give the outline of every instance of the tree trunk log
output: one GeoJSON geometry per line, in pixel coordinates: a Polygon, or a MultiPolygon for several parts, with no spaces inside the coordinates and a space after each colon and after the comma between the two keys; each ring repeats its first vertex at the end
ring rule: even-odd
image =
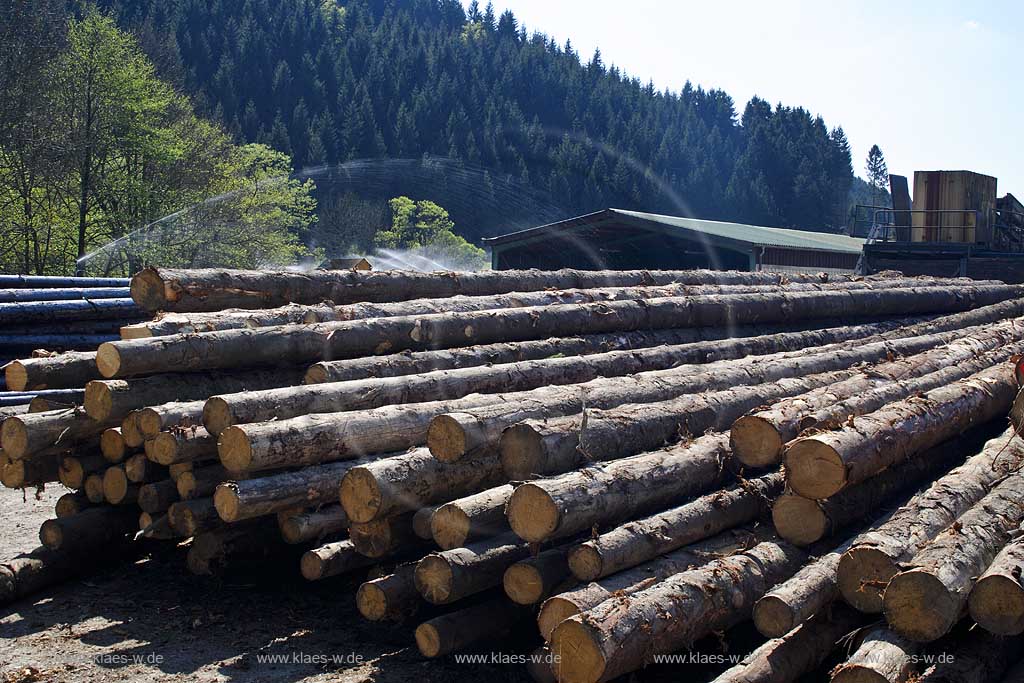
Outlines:
{"type": "Polygon", "coordinates": [[[316,510],[286,515],[278,519],[282,538],[289,544],[299,544],[314,540],[320,541],[326,537],[348,529],[349,519],[340,505],[327,505],[316,510]]]}
{"type": "Polygon", "coordinates": [[[99,455],[90,455],[81,457],[69,456],[60,459],[58,478],[63,485],[70,489],[80,489],[84,484],[85,478],[90,474],[104,470],[107,465],[106,459],[99,455]]]}
{"type": "Polygon", "coordinates": [[[340,492],[341,503],[349,517],[355,522],[363,523],[384,517],[416,510],[425,505],[447,501],[504,483],[505,479],[499,462],[493,459],[473,460],[451,464],[442,463],[432,456],[427,448],[419,448],[408,453],[371,462],[350,469],[341,481],[340,492]]]}
{"type": "Polygon", "coordinates": [[[529,612],[525,607],[514,604],[503,597],[483,602],[474,606],[461,609],[435,618],[421,624],[416,628],[415,638],[418,649],[423,656],[433,658],[443,656],[466,648],[479,642],[498,638],[508,632],[514,625],[528,616],[529,612]]]}
{"type": "Polygon", "coordinates": [[[271,559],[281,554],[288,555],[293,553],[294,549],[286,544],[268,528],[269,524],[263,521],[234,525],[224,526],[201,533],[195,537],[187,555],[187,565],[192,574],[203,575],[223,574],[228,570],[237,571],[248,566],[263,566],[271,559]]]}
{"type": "Polygon", "coordinates": [[[55,516],[59,518],[73,515],[92,507],[93,505],[83,491],[69,492],[60,496],[55,504],[55,516]]]}
{"type": "Polygon", "coordinates": [[[914,673],[914,662],[919,646],[915,643],[906,640],[883,626],[869,631],[856,651],[842,664],[836,667],[832,673],[831,683],[906,683],[914,673]]]}
{"type": "Polygon", "coordinates": [[[0,481],[6,488],[25,488],[31,486],[37,486],[47,483],[58,481],[60,460],[56,456],[49,454],[44,454],[39,456],[5,461],[0,469],[0,481]]]}
{"type": "Polygon", "coordinates": [[[787,446],[785,458],[788,484],[798,494],[808,498],[823,499],[834,495],[846,487],[863,481],[888,467],[912,457],[977,425],[981,425],[1009,411],[1017,391],[1012,364],[1003,363],[946,386],[928,392],[922,396],[903,400],[864,416],[840,430],[801,438],[787,446]]]}
{"type": "Polygon", "coordinates": [[[130,294],[129,286],[123,287],[78,287],[56,288],[38,288],[0,289],[0,303],[56,301],[67,301],[79,299],[96,299],[129,298],[130,294]]]}
{"type": "Polygon", "coordinates": [[[137,453],[124,461],[123,465],[128,482],[139,483],[146,483],[168,477],[168,472],[166,467],[153,462],[146,457],[144,453],[137,453]]]}
{"type": "Polygon", "coordinates": [[[83,441],[96,437],[113,424],[98,422],[90,418],[81,410],[73,409],[20,415],[6,418],[0,426],[0,443],[4,452],[10,459],[15,460],[56,448],[68,448],[83,441]]]}
{"type": "Polygon", "coordinates": [[[173,529],[184,537],[191,537],[224,526],[224,522],[220,519],[212,498],[201,498],[185,501],[180,501],[171,504],[168,509],[168,519],[173,529]]]}
{"type": "Polygon", "coordinates": [[[413,532],[419,540],[432,541],[431,526],[431,519],[438,506],[425,506],[417,510],[413,516],[413,532]]]}
{"type": "Polygon", "coordinates": [[[148,317],[145,311],[137,306],[130,298],[106,298],[104,299],[87,299],[52,301],[0,303],[0,325],[24,324],[46,322],[59,323],[67,321],[123,319],[130,318],[141,320],[148,317]]]}
{"type": "Polygon", "coordinates": [[[86,510],[77,515],[47,520],[41,525],[39,533],[41,544],[52,550],[67,550],[71,552],[83,551],[100,552],[102,547],[114,542],[120,542],[127,535],[135,532],[137,524],[137,511],[126,508],[98,507],[86,510]]]}
{"type": "Polygon", "coordinates": [[[985,570],[1024,519],[1024,473],[1012,473],[969,510],[959,517],[947,533],[939,535],[914,556],[913,560],[891,579],[883,594],[883,611],[891,627],[905,638],[920,642],[930,642],[948,633],[965,609],[970,591],[977,576],[985,570]]]}
{"type": "Polygon", "coordinates": [[[168,479],[143,485],[140,489],[137,502],[140,508],[145,512],[156,515],[165,511],[175,502],[179,499],[178,492],[174,481],[168,479]]]}
{"type": "Polygon", "coordinates": [[[1018,535],[1023,531],[1018,528],[1016,537],[1012,540],[999,552],[985,571],[976,582],[970,594],[968,604],[971,618],[983,628],[992,633],[1002,635],[1018,635],[1024,632],[1024,555],[1024,536],[1018,535]]]}
{"type": "Polygon", "coordinates": [[[355,548],[351,540],[344,540],[326,544],[305,552],[302,557],[300,563],[301,572],[304,578],[310,581],[318,580],[350,572],[355,570],[369,567],[376,564],[377,560],[359,553],[355,548]]]}
{"type": "Polygon", "coordinates": [[[134,545],[120,542],[119,538],[104,546],[91,545],[81,549],[63,548],[54,551],[42,545],[29,553],[20,555],[0,564],[0,605],[5,605],[33,594],[48,587],[64,582],[98,567],[131,557],[134,545]]]}
{"type": "Polygon", "coordinates": [[[83,489],[89,502],[97,505],[105,502],[103,490],[103,478],[104,473],[95,473],[87,476],[83,486],[83,489]]]}
{"type": "Polygon", "coordinates": [[[230,474],[219,465],[213,465],[180,473],[174,480],[178,494],[182,500],[186,500],[213,496],[218,485],[231,478],[230,474]]]}
{"type": "Polygon", "coordinates": [[[555,657],[555,673],[561,683],[598,683],[640,668],[653,655],[671,652],[686,646],[712,631],[725,628],[749,616],[755,601],[774,585],[794,574],[806,559],[806,555],[796,547],[781,541],[761,543],[749,550],[724,558],[711,561],[703,567],[675,575],[626,597],[616,597],[562,622],[552,632],[550,645],[555,657]]]}
{"type": "Polygon", "coordinates": [[[393,554],[407,544],[411,547],[418,543],[412,528],[412,514],[405,514],[365,523],[351,523],[349,529],[350,539],[358,552],[370,558],[380,558],[393,554]]]}
{"type": "Polygon", "coordinates": [[[448,604],[501,584],[505,570],[514,563],[530,555],[530,546],[509,533],[501,536],[471,544],[465,547],[429,554],[418,562],[415,572],[415,581],[417,589],[426,600],[433,604],[448,604]]]}
{"type": "Polygon", "coordinates": [[[652,560],[661,555],[720,533],[730,528],[752,522],[765,513],[770,501],[782,490],[783,478],[781,473],[774,473],[754,479],[741,481],[738,485],[704,495],[682,505],[643,519],[631,521],[574,547],[569,556],[569,565],[575,577],[582,581],[592,581],[609,576],[652,560]]]}
{"type": "Polygon", "coordinates": [[[438,507],[430,518],[431,537],[439,547],[445,550],[463,547],[468,542],[499,535],[509,530],[505,509],[514,488],[511,484],[505,484],[446,503],[438,507]]]}
{"type": "Polygon", "coordinates": [[[217,459],[217,439],[204,428],[200,427],[188,427],[159,433],[154,438],[146,440],[146,455],[155,462],[164,465],[170,465],[188,462],[194,462],[201,463],[217,459]]]}
{"type": "Polygon", "coordinates": [[[135,412],[139,432],[142,439],[152,439],[157,437],[161,432],[170,431],[176,428],[199,428],[202,424],[202,412],[206,400],[176,401],[144,408],[135,412]]]}
{"type": "Polygon", "coordinates": [[[403,621],[417,612],[423,603],[422,598],[416,589],[414,579],[416,563],[410,562],[400,566],[391,574],[364,582],[359,588],[356,594],[356,605],[361,615],[371,621],[403,621]]]}
{"type": "Polygon", "coordinates": [[[569,546],[561,546],[544,551],[534,557],[518,561],[507,568],[503,574],[502,583],[505,593],[513,602],[523,605],[531,605],[539,603],[550,595],[571,576],[568,563],[568,554],[569,546]]]}
{"type": "Polygon", "coordinates": [[[120,427],[122,437],[126,447],[133,450],[144,446],[145,438],[142,432],[139,423],[139,419],[141,415],[141,411],[134,411],[122,420],[120,427]]]}
{"type": "Polygon", "coordinates": [[[105,459],[111,464],[117,464],[123,461],[128,454],[129,450],[122,435],[122,427],[112,427],[104,430],[101,434],[99,442],[101,452],[105,459]]]}

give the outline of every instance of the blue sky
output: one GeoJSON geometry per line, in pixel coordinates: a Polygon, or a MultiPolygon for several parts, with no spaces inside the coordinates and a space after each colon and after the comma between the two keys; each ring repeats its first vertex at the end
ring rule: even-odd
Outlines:
{"type": "Polygon", "coordinates": [[[873,143],[883,148],[890,172],[911,176],[914,170],[966,169],[997,176],[999,196],[1009,191],[1024,199],[1024,3],[1006,2],[805,2],[789,0],[715,2],[676,0],[493,0],[497,14],[508,7],[527,28],[552,35],[562,44],[568,37],[585,61],[600,46],[603,60],[661,88],[678,90],[687,79],[706,88],[722,88],[734,98],[738,112],[754,93],[772,103],[799,105],[823,116],[828,126],[843,125],[853,148],[855,172],[863,178],[866,153],[873,143]]]}

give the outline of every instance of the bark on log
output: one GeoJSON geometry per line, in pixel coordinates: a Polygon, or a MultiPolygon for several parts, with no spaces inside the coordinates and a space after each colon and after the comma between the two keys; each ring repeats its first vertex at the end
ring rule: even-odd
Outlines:
{"type": "Polygon", "coordinates": [[[137,501],[140,508],[145,512],[156,515],[165,511],[175,502],[179,499],[177,489],[173,480],[166,479],[146,484],[140,488],[137,501]]]}
{"type": "Polygon", "coordinates": [[[370,558],[379,558],[393,554],[407,544],[412,548],[418,543],[412,528],[412,514],[405,514],[365,523],[351,523],[349,527],[349,537],[358,552],[370,558]]]}
{"type": "Polygon", "coordinates": [[[45,322],[60,323],[65,321],[98,320],[133,318],[137,320],[145,319],[148,315],[129,298],[115,298],[113,299],[88,299],[32,302],[0,303],[0,325],[22,324],[45,322]]]}
{"type": "Polygon", "coordinates": [[[913,663],[919,649],[918,645],[901,637],[883,626],[869,631],[858,648],[846,661],[835,668],[832,673],[831,683],[906,683],[914,673],[913,663]]]}
{"type": "Polygon", "coordinates": [[[348,517],[340,505],[328,505],[315,510],[281,516],[278,520],[282,538],[289,544],[298,544],[314,540],[319,540],[347,529],[350,523],[348,517]]]}
{"type": "Polygon", "coordinates": [[[201,498],[185,501],[180,501],[171,504],[168,509],[168,519],[173,529],[183,537],[189,537],[224,526],[223,522],[219,517],[212,498],[201,498]]]}
{"type": "Polygon", "coordinates": [[[0,289],[0,303],[24,302],[59,301],[82,299],[130,298],[130,292],[129,287],[92,287],[36,288],[0,289]]]}
{"type": "Polygon", "coordinates": [[[407,619],[417,612],[423,603],[422,599],[415,586],[414,577],[416,563],[410,562],[397,567],[394,572],[385,576],[370,580],[361,584],[356,594],[356,605],[361,615],[371,621],[381,621],[385,620],[400,621],[407,619]]]}
{"type": "Polygon", "coordinates": [[[912,457],[977,425],[981,425],[1008,412],[1017,393],[1012,364],[1003,363],[946,386],[927,392],[922,396],[899,401],[868,415],[862,416],[841,430],[800,438],[787,447],[785,457],[788,483],[795,492],[807,498],[823,499],[834,495],[846,487],[863,481],[888,467],[912,457]]]}
{"type": "Polygon", "coordinates": [[[802,550],[782,541],[761,543],[747,551],[710,562],[701,568],[677,574],[627,597],[617,597],[562,622],[552,632],[550,645],[555,657],[554,669],[560,683],[595,683],[609,680],[640,667],[653,655],[672,652],[715,630],[721,629],[749,617],[754,602],[775,584],[791,576],[807,558],[802,550]]]}
{"type": "Polygon", "coordinates": [[[707,494],[685,504],[646,518],[626,523],[574,547],[569,553],[569,565],[574,576],[581,581],[593,581],[648,562],[661,555],[720,533],[730,528],[751,522],[764,515],[772,499],[782,490],[783,478],[781,473],[774,473],[754,479],[742,481],[737,485],[707,494]]]}
{"type": "Polygon", "coordinates": [[[507,568],[503,574],[502,583],[506,596],[515,603],[523,605],[531,605],[539,603],[550,595],[571,576],[568,563],[568,546],[562,546],[543,551],[534,557],[518,561],[507,568]]]}
{"type": "Polygon", "coordinates": [[[768,641],[746,656],[743,661],[719,675],[710,683],[791,683],[816,670],[846,636],[863,625],[864,619],[859,613],[840,604],[836,604],[826,613],[817,615],[791,632],[768,641]]]}
{"type": "MultiPolygon", "coordinates": [[[[78,398],[80,400],[73,400],[69,402],[59,401],[39,396],[32,398],[28,405],[28,413],[34,413],[47,412],[57,410],[65,410],[72,409],[81,404],[81,397],[84,396],[84,392],[77,392],[81,394],[78,398]]],[[[74,392],[77,390],[67,390],[74,392]]]]}
{"type": "Polygon", "coordinates": [[[882,612],[882,593],[889,581],[899,570],[901,564],[909,560],[933,538],[986,495],[990,487],[1024,462],[1024,443],[1011,429],[986,443],[979,452],[938,480],[926,490],[916,495],[882,523],[859,535],[850,548],[841,558],[837,576],[841,594],[846,602],[862,612],[877,613],[882,612]]]}
{"type": "Polygon", "coordinates": [[[78,550],[66,548],[54,550],[41,546],[32,551],[0,564],[0,605],[5,605],[33,594],[50,586],[64,582],[107,564],[127,559],[132,556],[134,546],[127,543],[112,543],[105,546],[93,546],[78,550]]]}
{"type": "Polygon", "coordinates": [[[416,510],[425,505],[446,501],[501,484],[506,481],[499,462],[493,459],[473,460],[451,464],[442,463],[432,456],[427,448],[419,448],[405,454],[377,460],[349,469],[340,484],[340,501],[349,517],[355,522],[363,523],[384,517],[416,510]]]}
{"type": "Polygon", "coordinates": [[[505,509],[514,488],[511,484],[505,484],[446,503],[435,510],[430,521],[431,535],[435,543],[444,550],[464,547],[468,542],[499,535],[509,530],[505,509]]]}
{"type": "Polygon", "coordinates": [[[375,565],[378,560],[363,555],[356,550],[351,540],[345,540],[329,543],[305,552],[300,561],[300,568],[302,576],[309,581],[319,580],[375,565]]]}
{"type": "Polygon", "coordinates": [[[352,467],[363,463],[359,461],[343,461],[257,478],[224,482],[217,487],[214,497],[218,513],[225,522],[234,522],[275,513],[298,507],[312,507],[326,503],[336,503],[341,480],[352,467]]]}
{"type": "Polygon", "coordinates": [[[694,285],[717,284],[780,284],[785,281],[818,282],[844,279],[822,275],[753,273],[729,271],[592,271],[570,270],[487,271],[478,273],[420,273],[412,271],[392,271],[361,273],[353,271],[320,271],[304,273],[240,270],[147,268],[133,276],[130,287],[133,299],[141,306],[151,311],[216,311],[228,308],[269,308],[290,303],[315,304],[325,301],[345,304],[363,301],[372,302],[403,301],[411,291],[432,298],[497,294],[507,292],[596,287],[660,286],[678,283],[694,285]]]}
{"type": "Polygon", "coordinates": [[[969,593],[977,576],[982,573],[1024,520],[1024,473],[1012,473],[969,510],[959,517],[947,533],[939,535],[914,556],[913,560],[891,579],[883,594],[883,612],[891,627],[902,636],[918,642],[933,641],[949,632],[966,608],[969,593]]]}
{"type": "Polygon", "coordinates": [[[589,462],[614,460],[672,443],[685,435],[724,430],[738,417],[753,408],[780,397],[801,393],[812,387],[827,385],[849,377],[852,371],[844,370],[783,379],[772,383],[697,394],[689,394],[670,400],[651,403],[624,404],[607,410],[593,409],[577,415],[524,421],[505,430],[498,445],[505,474],[512,479],[523,479],[566,472],[589,462]]]}
{"type": "Polygon", "coordinates": [[[765,531],[752,531],[748,528],[727,531],[708,539],[666,554],[644,564],[558,594],[544,601],[537,617],[539,631],[545,640],[549,642],[553,629],[564,620],[588,610],[615,596],[628,596],[668,577],[708,563],[712,560],[744,550],[769,537],[765,531]]]}
{"type": "Polygon", "coordinates": [[[455,611],[435,618],[421,624],[416,628],[415,635],[416,644],[421,654],[430,658],[440,657],[466,648],[479,642],[497,638],[508,632],[517,623],[526,618],[529,613],[525,607],[512,603],[504,598],[499,598],[455,611]]]}
{"type": "Polygon", "coordinates": [[[113,425],[92,420],[81,410],[74,409],[19,415],[6,418],[0,426],[0,445],[8,457],[15,460],[56,448],[68,448],[80,442],[99,436],[103,430],[113,425]]]}
{"type": "Polygon", "coordinates": [[[510,534],[505,534],[501,536],[471,544],[465,547],[429,554],[417,563],[414,577],[417,590],[431,604],[447,604],[501,584],[505,570],[512,564],[530,555],[530,546],[510,534]]]}
{"type": "Polygon", "coordinates": [[[102,456],[94,455],[88,455],[83,457],[68,456],[60,459],[58,478],[63,485],[70,489],[80,489],[84,484],[85,478],[90,474],[104,470],[107,465],[106,461],[102,456]]]}
{"type": "Polygon", "coordinates": [[[176,313],[159,314],[154,320],[123,326],[120,330],[120,339],[132,339],[195,333],[231,329],[253,328],[289,324],[310,324],[323,321],[334,307],[328,303],[306,306],[295,304],[269,309],[247,309],[231,308],[210,312],[176,313]]]}
{"type": "Polygon", "coordinates": [[[41,543],[51,550],[86,551],[94,552],[113,542],[119,542],[127,535],[135,532],[137,523],[137,512],[128,508],[118,508],[105,506],[86,510],[76,515],[56,519],[46,520],[40,527],[39,535],[41,543]]]}
{"type": "Polygon", "coordinates": [[[438,506],[426,506],[421,508],[414,513],[412,521],[414,533],[418,539],[426,541],[432,540],[431,529],[431,519],[434,512],[438,506]]]}
{"type": "Polygon", "coordinates": [[[97,349],[97,366],[104,378],[121,378],[143,374],[280,364],[285,357],[293,364],[413,349],[447,348],[502,341],[524,341],[564,335],[736,324],[770,323],[849,316],[913,315],[961,311],[1014,298],[1023,291],[1019,286],[1004,286],[912,288],[883,291],[864,290],[781,294],[744,294],[697,297],[668,297],[639,302],[625,301],[591,304],[575,304],[461,313],[448,313],[305,325],[293,325],[108,342],[97,349]]]}
{"type": "Polygon", "coordinates": [[[992,633],[1002,635],[1018,635],[1024,632],[1024,555],[1024,538],[1018,528],[1016,538],[1010,541],[996,556],[974,585],[969,596],[968,605],[971,618],[983,628],[992,633]]]}
{"type": "Polygon", "coordinates": [[[59,469],[59,459],[53,455],[45,454],[44,455],[4,462],[0,471],[0,481],[6,488],[23,488],[31,486],[38,486],[46,483],[58,481],[59,469]]]}
{"type": "Polygon", "coordinates": [[[645,512],[662,509],[685,498],[717,486],[727,477],[730,458],[727,434],[709,434],[688,443],[663,450],[610,462],[555,477],[520,484],[512,494],[507,505],[507,516],[513,531],[523,539],[532,542],[569,536],[599,524],[617,522],[645,512]]]}
{"type": "Polygon", "coordinates": [[[202,425],[202,412],[205,400],[195,401],[175,401],[156,406],[147,407],[135,412],[140,441],[135,447],[141,446],[145,439],[156,438],[161,432],[170,431],[175,428],[184,428],[198,427],[202,425]]]}
{"type": "Polygon", "coordinates": [[[181,374],[171,373],[130,380],[94,380],[86,384],[84,408],[87,414],[96,421],[121,420],[131,411],[175,401],[204,400],[214,394],[262,390],[302,383],[303,371],[295,369],[278,370],[260,370],[229,374],[225,373],[197,373],[181,374]]]}
{"type": "Polygon", "coordinates": [[[217,441],[216,437],[208,433],[206,429],[201,427],[189,427],[160,433],[151,439],[147,439],[145,445],[147,457],[157,463],[168,466],[179,463],[192,462],[202,463],[208,461],[217,460],[217,441]]]}
{"type": "Polygon", "coordinates": [[[60,276],[41,276],[10,274],[0,275],[0,287],[5,289],[24,288],[41,288],[84,287],[125,287],[130,285],[130,278],[82,277],[60,276]]]}
{"type": "Polygon", "coordinates": [[[769,408],[737,419],[731,430],[733,448],[742,463],[751,467],[765,467],[781,461],[783,446],[798,436],[800,431],[820,423],[814,416],[819,410],[841,420],[850,415],[866,414],[890,402],[941,386],[984,369],[999,361],[1006,359],[1016,351],[1007,347],[1019,343],[1024,333],[1024,323],[1016,319],[994,325],[971,328],[963,332],[972,335],[952,341],[946,345],[893,362],[878,364],[845,381],[778,402],[769,408]],[[840,413],[832,408],[852,398],[858,399],[849,404],[848,409],[857,411],[840,413]],[[862,399],[868,393],[874,394],[872,402],[862,399]],[[880,395],[873,391],[884,387],[888,389],[880,395]]]}

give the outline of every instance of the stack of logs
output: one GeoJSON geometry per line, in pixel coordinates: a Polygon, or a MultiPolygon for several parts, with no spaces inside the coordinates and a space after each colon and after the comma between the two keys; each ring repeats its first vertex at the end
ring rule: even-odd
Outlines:
{"type": "Polygon", "coordinates": [[[189,571],[206,574],[285,563],[313,582],[370,571],[353,598],[363,617],[409,623],[419,650],[428,658],[478,646],[511,632],[540,633],[529,671],[538,678],[580,683],[611,680],[750,620],[768,640],[715,681],[790,681],[825,668],[835,681],[998,680],[1019,656],[1024,628],[1024,472],[1024,444],[1006,424],[1017,396],[1016,356],[1024,351],[1024,288],[1000,283],[882,275],[868,278],[698,271],[509,271],[469,274],[327,271],[304,273],[148,269],[132,278],[131,295],[140,308],[164,312],[93,351],[17,361],[6,366],[8,386],[81,391],[77,405],[8,416],[0,426],[3,484],[18,488],[58,481],[69,489],[40,531],[43,548],[0,567],[0,588],[9,600],[81,570],[93,558],[132,555],[135,536],[181,544],[189,571]],[[939,649],[958,653],[951,663],[920,656],[939,649]]]}

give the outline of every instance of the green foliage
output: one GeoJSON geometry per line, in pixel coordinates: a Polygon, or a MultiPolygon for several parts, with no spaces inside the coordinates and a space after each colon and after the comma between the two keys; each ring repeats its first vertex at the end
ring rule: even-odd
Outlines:
{"type": "Polygon", "coordinates": [[[884,199],[888,186],[888,174],[887,165],[882,152],[877,144],[871,147],[867,156],[865,169],[866,173],[866,181],[872,189],[872,204],[877,205],[884,199]]]}
{"type": "Polygon", "coordinates": [[[415,201],[405,196],[401,196],[389,200],[392,216],[390,228],[377,233],[375,241],[378,248],[406,251],[455,270],[478,270],[486,267],[487,261],[485,252],[454,233],[454,224],[447,211],[432,201],[424,200],[415,201]]]}

